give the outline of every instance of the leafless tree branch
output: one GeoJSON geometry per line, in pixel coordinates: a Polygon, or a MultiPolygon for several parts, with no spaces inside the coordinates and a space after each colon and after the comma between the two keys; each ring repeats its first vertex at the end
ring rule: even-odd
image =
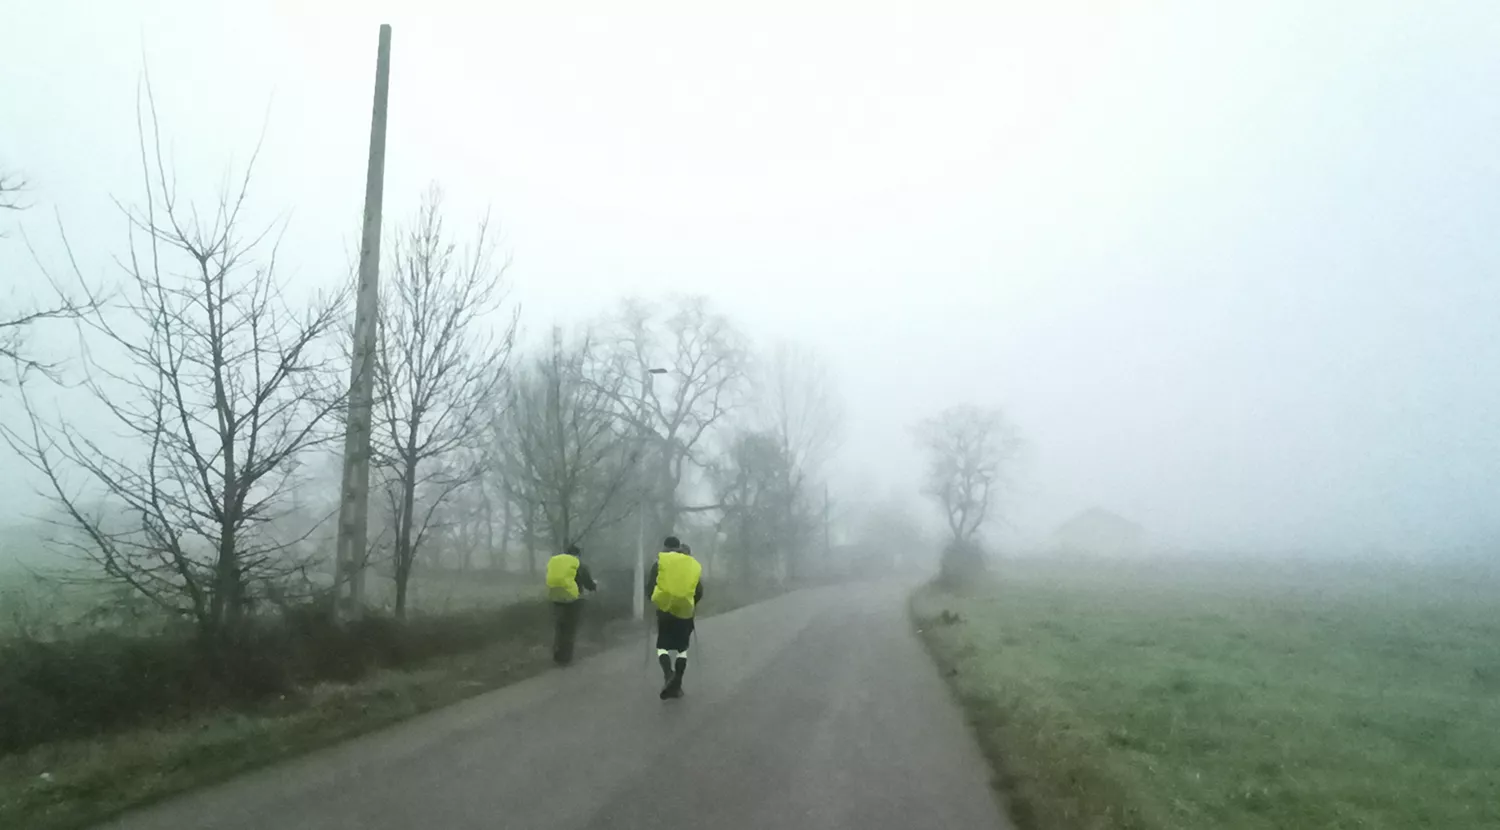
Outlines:
{"type": "Polygon", "coordinates": [[[0,168],[0,210],[20,211],[30,207],[21,200],[21,195],[28,190],[28,182],[19,174],[0,168]]]}
{"type": "MultiPolygon", "coordinates": [[[[49,321],[74,320],[101,307],[108,300],[85,283],[81,284],[81,295],[63,289],[48,271],[27,237],[27,248],[53,292],[53,298],[41,304],[13,300],[13,309],[0,315],[0,361],[7,362],[15,369],[11,377],[0,376],[0,383],[13,383],[33,372],[41,374],[56,382],[60,382],[59,364],[36,356],[27,348],[26,335],[35,325],[49,321]]],[[[25,210],[30,206],[20,201],[19,194],[27,189],[26,181],[17,175],[0,170],[0,209],[15,211],[25,210]]],[[[68,239],[58,219],[59,232],[70,261],[76,265],[68,239]]],[[[0,240],[7,236],[0,229],[0,240]]]]}

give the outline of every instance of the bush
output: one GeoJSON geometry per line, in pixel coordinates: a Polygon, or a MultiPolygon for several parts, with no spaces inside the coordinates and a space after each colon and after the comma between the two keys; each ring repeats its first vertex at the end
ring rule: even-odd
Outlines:
{"type": "Polygon", "coordinates": [[[165,702],[189,700],[202,696],[212,685],[191,641],[178,638],[135,639],[102,634],[94,634],[71,641],[49,642],[21,639],[0,648],[0,752],[22,749],[53,737],[71,737],[111,724],[129,722],[133,713],[160,710],[165,702]]]}
{"type": "Polygon", "coordinates": [[[946,590],[958,590],[985,580],[988,574],[985,554],[982,547],[976,542],[955,540],[947,545],[942,554],[938,579],[938,584],[946,590]]]}
{"type": "MultiPolygon", "coordinates": [[[[187,632],[175,631],[145,638],[100,632],[60,642],[20,638],[0,644],[0,753],[19,751],[52,740],[75,738],[133,726],[152,719],[179,716],[225,706],[253,704],[292,694],[319,681],[353,682],[375,669],[408,667],[435,657],[470,652],[498,642],[513,640],[547,641],[552,617],[548,603],[535,599],[498,608],[412,618],[404,623],[377,615],[342,627],[334,625],[323,607],[294,607],[275,620],[257,625],[233,640],[212,647],[187,632]]],[[[598,623],[622,614],[620,608],[605,604],[589,612],[598,623]]]]}

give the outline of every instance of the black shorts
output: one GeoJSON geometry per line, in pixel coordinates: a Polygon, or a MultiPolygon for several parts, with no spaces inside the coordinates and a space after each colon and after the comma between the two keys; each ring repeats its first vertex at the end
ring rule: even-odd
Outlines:
{"type": "Polygon", "coordinates": [[[657,615],[658,632],[656,647],[660,650],[683,652],[688,650],[694,627],[694,619],[682,619],[658,610],[657,615]]]}

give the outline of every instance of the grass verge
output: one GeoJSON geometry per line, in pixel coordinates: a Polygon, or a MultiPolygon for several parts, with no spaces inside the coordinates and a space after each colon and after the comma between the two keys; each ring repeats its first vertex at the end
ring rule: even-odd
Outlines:
{"type": "MultiPolygon", "coordinates": [[[[258,706],[185,717],[97,737],[49,743],[0,757],[0,827],[33,830],[79,830],[128,810],[345,740],[538,674],[551,666],[550,633],[529,631],[523,636],[504,637],[474,651],[434,658],[407,670],[383,670],[348,684],[322,683],[258,706]]],[[[641,634],[639,629],[624,623],[590,632],[586,622],[576,649],[576,660],[641,634]]],[[[775,592],[719,591],[703,611],[706,618],[773,597],[775,592]]]]}
{"type": "Polygon", "coordinates": [[[912,599],[914,621],[970,717],[1018,824],[1028,830],[1271,830],[1275,828],[1493,828],[1500,822],[1500,621],[1493,612],[1497,581],[1415,569],[1238,567],[1205,565],[1016,562],[992,585],[960,596],[923,588],[912,599]]]}

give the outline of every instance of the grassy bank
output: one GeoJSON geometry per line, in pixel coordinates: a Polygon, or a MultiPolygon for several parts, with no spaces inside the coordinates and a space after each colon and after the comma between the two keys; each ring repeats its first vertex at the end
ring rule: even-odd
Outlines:
{"type": "MultiPolygon", "coordinates": [[[[511,625],[460,653],[448,653],[370,672],[351,682],[319,682],[249,705],[223,706],[207,711],[179,711],[144,725],[100,735],[44,743],[0,757],[0,827],[34,830],[72,830],[92,825],[122,811],[304,753],[532,676],[551,667],[549,615],[511,611],[511,625]]],[[[591,626],[587,619],[576,650],[578,659],[622,641],[637,630],[619,618],[619,611],[600,609],[591,626]]],[[[721,613],[773,596],[771,592],[725,588],[704,605],[703,616],[721,613]]],[[[444,626],[439,619],[417,624],[433,631],[444,626]]]]}
{"type": "Polygon", "coordinates": [[[1500,826],[1500,621],[1495,611],[1500,585],[1491,574],[1453,574],[1435,570],[1284,566],[1069,564],[1009,563],[995,584],[960,597],[925,589],[913,598],[913,616],[975,724],[1018,822],[1028,830],[1355,828],[1374,830],[1425,827],[1465,830],[1500,826]]]}

